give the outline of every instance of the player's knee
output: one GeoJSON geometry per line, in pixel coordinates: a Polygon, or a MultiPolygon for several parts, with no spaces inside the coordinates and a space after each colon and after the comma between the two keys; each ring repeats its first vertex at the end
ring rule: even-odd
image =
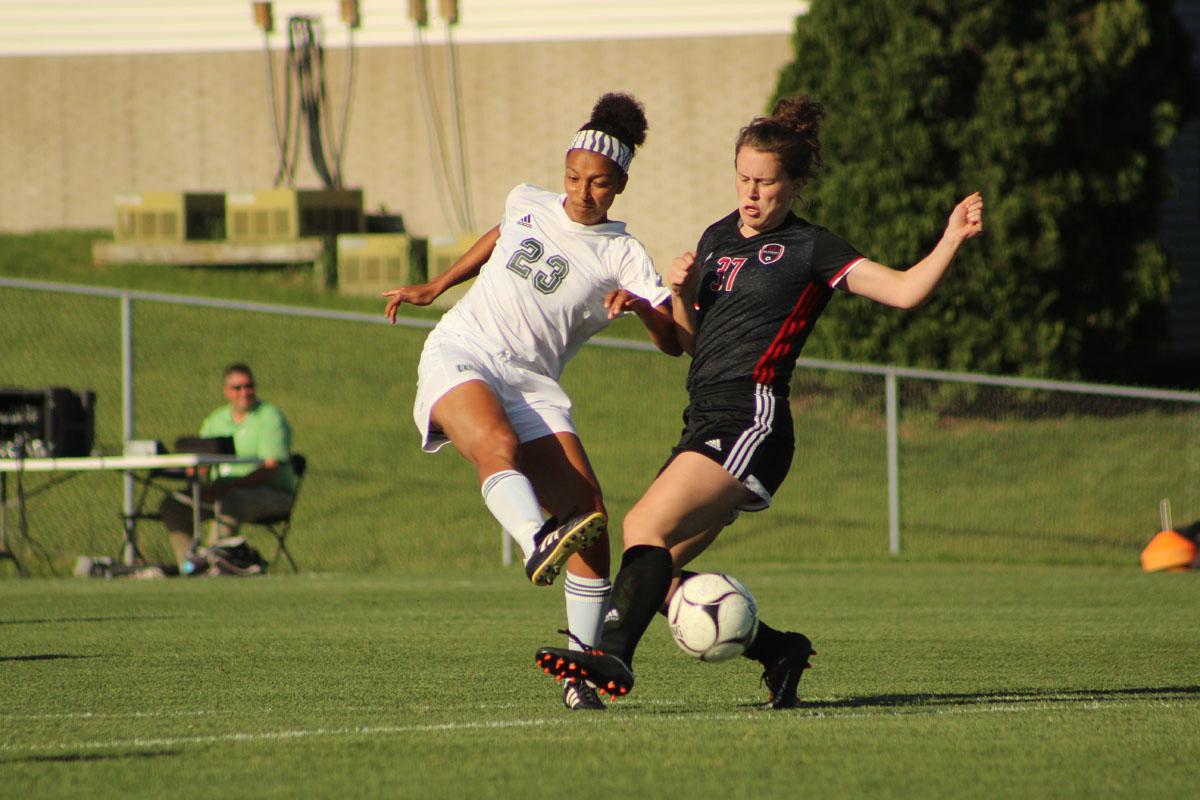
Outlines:
{"type": "Polygon", "coordinates": [[[516,469],[518,441],[511,429],[498,428],[479,439],[463,454],[483,471],[492,472],[504,469],[516,469]]]}
{"type": "Polygon", "coordinates": [[[625,549],[638,545],[645,545],[661,547],[668,547],[668,531],[663,528],[658,519],[639,508],[635,507],[626,514],[622,524],[622,534],[623,544],[625,549]]]}

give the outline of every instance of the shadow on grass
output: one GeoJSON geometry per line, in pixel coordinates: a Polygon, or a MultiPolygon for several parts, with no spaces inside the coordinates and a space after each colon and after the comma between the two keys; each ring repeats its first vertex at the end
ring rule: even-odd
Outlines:
{"type": "Polygon", "coordinates": [[[110,761],[116,761],[128,759],[146,759],[181,755],[183,750],[139,751],[96,754],[68,753],[58,755],[33,755],[19,758],[5,759],[0,759],[0,764],[41,763],[64,763],[110,761]]]}
{"type": "Polygon", "coordinates": [[[1041,704],[1102,703],[1133,699],[1164,700],[1200,699],[1200,685],[1187,686],[1137,687],[1119,689],[1025,690],[1002,690],[972,693],[919,694],[891,694],[845,698],[834,700],[801,701],[801,709],[813,710],[857,708],[904,708],[915,709],[935,707],[1041,704]]]}
{"type": "Polygon", "coordinates": [[[38,654],[14,656],[0,656],[0,662],[35,661],[60,660],[70,660],[96,658],[100,656],[88,655],[82,655],[60,654],[52,653],[50,654],[38,654]]]}
{"type": "Polygon", "coordinates": [[[179,615],[141,615],[137,616],[80,617],[23,619],[15,620],[0,620],[0,626],[14,625],[59,624],[105,622],[141,622],[151,620],[158,620],[179,619],[179,615]]]}

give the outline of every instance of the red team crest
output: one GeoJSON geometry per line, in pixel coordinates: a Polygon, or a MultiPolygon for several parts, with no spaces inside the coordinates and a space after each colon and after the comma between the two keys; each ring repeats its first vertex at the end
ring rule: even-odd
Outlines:
{"type": "Polygon", "coordinates": [[[784,245],[777,243],[772,243],[761,246],[758,255],[758,259],[762,264],[767,265],[779,260],[784,255],[784,245]]]}

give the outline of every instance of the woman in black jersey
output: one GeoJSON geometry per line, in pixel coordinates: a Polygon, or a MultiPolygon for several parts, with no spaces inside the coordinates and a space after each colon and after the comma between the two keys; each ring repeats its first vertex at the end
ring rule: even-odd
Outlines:
{"type": "MultiPolygon", "coordinates": [[[[674,260],[667,275],[679,341],[693,358],[688,377],[689,400],[682,437],[655,481],[623,520],[624,557],[613,584],[612,605],[599,646],[583,652],[543,647],[536,663],[551,674],[573,681],[582,673],[607,694],[623,695],[633,687],[632,655],[645,629],[676,587],[691,574],[681,569],[704,550],[740,511],[765,510],[790,468],[795,443],[788,399],[789,382],[799,351],[836,288],[897,308],[914,308],[938,286],[962,243],[982,232],[983,198],[973,193],[954,207],[940,241],[926,257],[907,270],[895,270],[867,259],[834,234],[795,215],[791,209],[820,162],[819,128],[824,109],[806,97],[780,99],[770,117],[756,118],[740,132],[735,149],[735,181],[739,208],[704,231],[695,250],[674,260]]],[[[760,622],[757,635],[744,655],[763,664],[771,708],[795,707],[797,682],[814,650],[805,635],[778,631],[760,622]]]]}

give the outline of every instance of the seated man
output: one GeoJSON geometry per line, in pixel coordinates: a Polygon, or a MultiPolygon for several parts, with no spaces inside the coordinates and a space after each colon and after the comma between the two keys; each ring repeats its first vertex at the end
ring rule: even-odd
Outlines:
{"type": "MultiPolygon", "coordinates": [[[[251,370],[246,364],[238,363],[226,367],[224,374],[224,393],[229,403],[210,413],[200,428],[201,437],[233,437],[236,455],[262,459],[262,467],[251,464],[219,464],[210,482],[202,491],[201,520],[212,519],[217,511],[217,525],[221,537],[234,535],[239,524],[275,516],[287,512],[292,506],[296,481],[290,461],[291,428],[278,406],[258,400],[251,370]]],[[[180,492],[164,498],[159,511],[178,561],[182,565],[193,542],[193,512],[190,500],[180,492]]]]}

